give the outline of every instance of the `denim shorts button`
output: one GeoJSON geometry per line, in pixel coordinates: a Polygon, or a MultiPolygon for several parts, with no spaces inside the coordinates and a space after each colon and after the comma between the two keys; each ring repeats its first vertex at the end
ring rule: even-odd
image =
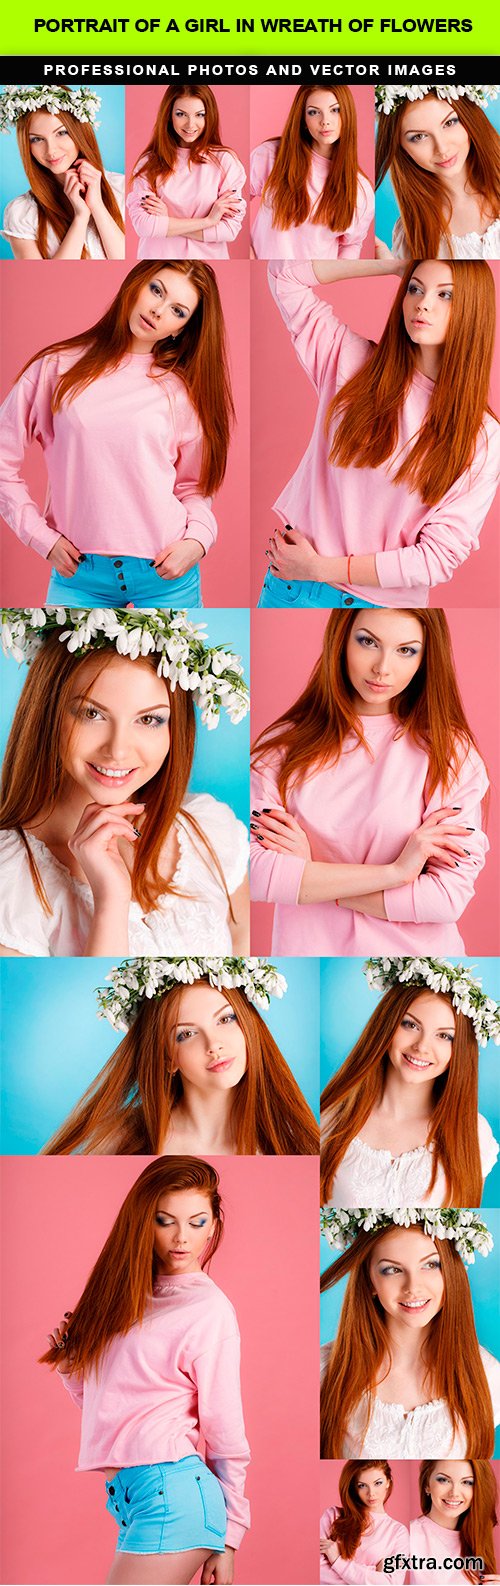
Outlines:
{"type": "Polygon", "coordinates": [[[108,1491],[109,1489],[109,1493],[114,1496],[115,1490],[114,1486],[110,1485],[108,1491]]]}
{"type": "Polygon", "coordinates": [[[117,560],[115,561],[114,562],[114,566],[118,568],[122,568],[123,564],[122,560],[117,560]]]}
{"type": "Polygon", "coordinates": [[[288,591],[291,591],[292,586],[291,584],[287,584],[287,587],[288,591]]]}
{"type": "Polygon", "coordinates": [[[121,1523],[123,1527],[126,1527],[126,1523],[123,1519],[121,1523]]]}
{"type": "Polygon", "coordinates": [[[345,596],[345,602],[344,602],[346,606],[349,606],[353,604],[353,597],[347,596],[345,596]]]}

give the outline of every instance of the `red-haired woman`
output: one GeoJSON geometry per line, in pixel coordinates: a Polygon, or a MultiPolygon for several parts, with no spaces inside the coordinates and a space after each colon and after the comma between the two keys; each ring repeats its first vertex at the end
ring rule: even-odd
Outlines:
{"type": "Polygon", "coordinates": [[[419,1472],[421,1515],[410,1523],[410,1553],[413,1562],[409,1575],[410,1586],[420,1586],[424,1581],[433,1586],[440,1586],[450,1578],[450,1558],[455,1569],[460,1568],[463,1579],[474,1582],[498,1582],[493,1530],[496,1525],[497,1490],[494,1467],[485,1459],[421,1461],[419,1472]],[[466,1559],[481,1561],[476,1568],[465,1569],[466,1559]]]}
{"type": "Polygon", "coordinates": [[[429,258],[500,259],[500,139],[484,110],[490,89],[420,89],[417,98],[410,91],[382,87],[375,92],[379,114],[376,150],[377,187],[389,171],[400,211],[392,236],[392,253],[397,257],[414,258],[422,254],[429,258]]]}
{"type": "Polygon", "coordinates": [[[224,1227],[218,1175],[210,1164],[189,1156],[151,1162],[129,1191],[75,1308],[52,1333],[43,1361],[58,1367],[61,1380],[83,1414],[78,1470],[102,1470],[106,1477],[107,1507],[118,1527],[117,1551],[107,1582],[122,1583],[148,1583],[188,1583],[203,1565],[203,1580],[232,1583],[234,1554],[249,1524],[248,1504],[243,1495],[249,1451],[244,1428],[239,1382],[239,1331],[233,1306],[204,1270],[220,1245],[224,1227]],[[201,1436],[205,1443],[205,1461],[196,1453],[201,1436]]]}
{"type": "Polygon", "coordinates": [[[241,195],[247,175],[237,155],[222,143],[217,100],[208,86],[193,84],[167,88],[161,102],[150,142],[136,161],[127,205],[133,225],[139,237],[138,258],[188,258],[209,259],[229,257],[228,245],[239,233],[247,206],[241,195]]]}
{"type": "Polygon", "coordinates": [[[177,265],[144,263],[134,266],[102,318],[86,331],[45,347],[25,366],[1,409],[0,511],[19,538],[45,558],[53,568],[47,599],[54,604],[89,607],[124,606],[187,607],[201,604],[199,563],[215,541],[217,528],[210,499],[224,479],[233,411],[225,344],[225,327],[216,277],[208,264],[181,262],[177,265]],[[21,472],[25,446],[36,438],[44,451],[50,489],[44,514],[30,497],[21,472]]]}
{"type": "Polygon", "coordinates": [[[356,107],[349,87],[339,86],[334,89],[299,88],[294,98],[281,137],[268,139],[253,150],[251,160],[251,197],[260,197],[260,205],[252,229],[252,247],[257,258],[358,258],[375,211],[373,190],[358,166],[356,107]]]}
{"type": "Polygon", "coordinates": [[[16,259],[123,259],[125,255],[124,220],[124,176],[118,173],[105,171],[92,121],[100,104],[99,96],[90,89],[50,88],[41,86],[24,89],[10,88],[0,95],[1,130],[5,131],[15,124],[20,155],[29,183],[29,190],[11,200],[6,206],[2,234],[7,238],[16,259]]]}
{"type": "Polygon", "coordinates": [[[500,425],[489,407],[489,384],[494,346],[496,286],[487,262],[441,263],[431,258],[400,264],[392,259],[319,261],[300,264],[270,263],[269,284],[298,358],[318,393],[318,408],[313,433],[301,462],[273,506],[283,525],[269,539],[268,570],[259,604],[268,606],[428,605],[429,588],[447,581],[478,545],[480,530],[494,498],[500,476],[500,425]],[[370,278],[398,272],[403,278],[378,345],[355,333],[338,318],[330,304],[316,295],[315,287],[355,277],[370,278]]]}
{"type": "MultiPolygon", "coordinates": [[[[392,1471],[387,1461],[351,1460],[344,1465],[339,1477],[339,1505],[326,1508],[320,1523],[320,1579],[324,1586],[330,1583],[344,1581],[356,1586],[378,1586],[386,1557],[394,1561],[397,1555],[408,1556],[408,1529],[385,1512],[393,1488],[392,1471]]],[[[399,1586],[406,1579],[406,1571],[392,1567],[389,1577],[399,1586]]]]}
{"type": "Polygon", "coordinates": [[[456,679],[448,625],[442,611],[389,611],[373,608],[365,620],[364,612],[334,612],[328,619],[321,656],[301,696],[258,737],[253,753],[251,874],[253,899],[275,904],[273,951],[284,954],[459,953],[464,949],[457,924],[472,894],[489,845],[481,827],[481,806],[489,781],[465,715],[456,679]]]}

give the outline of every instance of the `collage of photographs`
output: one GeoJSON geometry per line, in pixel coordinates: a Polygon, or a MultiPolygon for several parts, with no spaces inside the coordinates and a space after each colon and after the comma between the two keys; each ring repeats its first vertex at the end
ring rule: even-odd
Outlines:
{"type": "Polygon", "coordinates": [[[6,85],[0,89],[0,291],[1,742],[0,897],[3,1455],[2,1581],[10,1586],[188,1586],[362,1586],[500,1582],[500,330],[500,86],[219,85],[6,85]]]}

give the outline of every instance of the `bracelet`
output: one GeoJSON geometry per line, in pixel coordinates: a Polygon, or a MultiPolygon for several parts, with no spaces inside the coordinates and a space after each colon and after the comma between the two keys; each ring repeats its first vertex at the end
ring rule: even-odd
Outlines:
{"type": "Polygon", "coordinates": [[[352,555],[349,555],[347,559],[347,583],[352,584],[350,569],[351,564],[352,560],[352,555]]]}

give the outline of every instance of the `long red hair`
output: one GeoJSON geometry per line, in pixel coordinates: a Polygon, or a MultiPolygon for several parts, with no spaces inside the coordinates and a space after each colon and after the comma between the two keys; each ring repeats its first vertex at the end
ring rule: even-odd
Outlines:
{"type": "Polygon", "coordinates": [[[68,1323],[68,1340],[64,1350],[52,1346],[40,1357],[41,1362],[55,1366],[65,1359],[71,1360],[72,1373],[88,1372],[91,1367],[97,1368],[107,1344],[118,1334],[126,1334],[134,1325],[142,1322],[148,1306],[158,1268],[154,1247],[154,1220],[159,1197],[182,1190],[198,1191],[207,1198],[216,1225],[200,1264],[204,1270],[218,1249],[223,1233],[223,1214],[219,1192],[219,1175],[209,1163],[191,1156],[160,1157],[146,1167],[128,1193],[68,1323]]]}
{"type": "MultiPolygon", "coordinates": [[[[342,1457],[351,1418],[365,1399],[366,1413],[360,1440],[364,1440],[370,1417],[371,1403],[384,1362],[391,1364],[391,1348],[385,1313],[373,1290],[370,1274],[370,1260],[375,1246],[381,1238],[380,1228],[357,1234],[349,1248],[324,1273],[321,1280],[322,1292],[348,1275],[336,1340],[332,1345],[321,1391],[321,1454],[323,1458],[342,1457]]],[[[435,1239],[434,1243],[439,1253],[445,1290],[442,1307],[431,1323],[422,1350],[422,1360],[426,1369],[425,1383],[430,1399],[444,1399],[456,1434],[462,1426],[465,1430],[466,1456],[487,1458],[493,1453],[494,1431],[491,1397],[476,1334],[470,1287],[464,1265],[453,1241],[435,1239]]]]}
{"type": "MultiPolygon", "coordinates": [[[[482,1559],[485,1573],[493,1575],[497,1572],[493,1533],[493,1529],[497,1522],[496,1510],[497,1490],[494,1470],[487,1459],[474,1459],[470,1461],[474,1480],[471,1506],[457,1521],[456,1528],[460,1533],[462,1558],[473,1557],[482,1559]]],[[[432,1504],[427,1482],[440,1461],[428,1460],[421,1462],[419,1469],[419,1486],[422,1515],[429,1514],[432,1504]]],[[[464,1570],[464,1578],[477,1582],[477,1575],[464,1570]]]]}
{"type": "Polygon", "coordinates": [[[440,502],[457,478],[472,466],[486,413],[492,413],[488,400],[495,331],[495,287],[492,271],[485,261],[450,261],[453,283],[453,299],[442,359],[423,424],[413,445],[397,468],[400,414],[415,371],[418,351],[405,330],[403,304],[410,281],[421,260],[411,260],[404,274],[382,336],[356,374],[344,384],[331,401],[325,419],[325,435],[331,438],[329,461],[339,467],[376,468],[393,460],[392,480],[418,493],[428,507],[440,502]]]}
{"type": "Polygon", "coordinates": [[[171,175],[175,168],[179,149],[185,146],[177,135],[172,120],[174,104],[183,98],[199,98],[205,107],[205,124],[196,141],[188,147],[189,164],[203,164],[209,154],[226,150],[221,138],[218,105],[212,89],[207,86],[198,84],[185,84],[177,88],[173,86],[168,87],[161,101],[150,141],[136,161],[131,180],[140,173],[155,191],[157,183],[171,175]]]}
{"type": "MultiPolygon", "coordinates": [[[[388,1063],[388,1049],[406,1012],[419,994],[419,987],[398,984],[385,993],[346,1060],[324,1089],[321,1099],[322,1112],[329,1112],[321,1152],[321,1196],[323,1203],[330,1199],[334,1178],[352,1140],[361,1133],[364,1125],[383,1095],[388,1063]]],[[[478,1045],[472,1022],[465,1014],[455,1011],[455,1029],[450,1066],[433,1082],[433,1109],[426,1143],[433,1153],[432,1172],[426,1195],[433,1191],[439,1166],[443,1169],[446,1181],[446,1206],[480,1206],[482,1194],[482,1173],[477,1124],[478,1108],[478,1045]]],[[[452,997],[446,993],[438,994],[453,1008],[452,997]]]]}
{"type": "Polygon", "coordinates": [[[370,1513],[362,1501],[357,1490],[357,1481],[361,1472],[373,1469],[381,1470],[389,1482],[389,1486],[384,1505],[390,1496],[393,1486],[391,1467],[386,1460],[372,1460],[349,1460],[344,1465],[339,1478],[340,1514],[334,1519],[330,1531],[330,1538],[338,1543],[340,1558],[348,1560],[354,1557],[363,1535],[370,1526],[370,1513]]]}
{"type": "MultiPolygon", "coordinates": [[[[156,999],[144,999],[130,1030],[56,1135],[45,1148],[44,1154],[69,1154],[76,1150],[88,1154],[95,1152],[153,1154],[161,1150],[183,1093],[182,1076],[172,1070],[176,1054],[175,1033],[183,987],[177,986],[156,999]]],[[[239,988],[224,988],[224,997],[235,1011],[247,1045],[247,1070],[231,1093],[230,1121],[235,1154],[315,1155],[319,1149],[318,1126],[264,1019],[239,988]]]]}
{"type": "MultiPolygon", "coordinates": [[[[0,813],[0,829],[16,829],[26,849],[33,883],[42,908],[51,912],[25,830],[34,830],[57,805],[64,773],[61,752],[63,722],[81,670],[88,657],[71,654],[55,632],[45,640],[30,667],[15,713],[5,753],[2,778],[0,813]]],[[[191,692],[178,688],[170,692],[170,746],[163,765],[138,795],[145,806],[141,840],[133,849],[132,894],[144,910],[154,908],[161,894],[180,895],[178,887],[161,874],[162,849],[175,819],[182,809],[181,818],[224,882],[219,863],[195,818],[182,807],[187,792],[195,748],[195,713],[191,692]]],[[[103,670],[118,653],[111,644],[98,653],[103,670]]],[[[149,656],[141,659],[156,675],[157,657],[149,656]]]]}
{"type": "Polygon", "coordinates": [[[332,150],[322,194],[311,213],[307,187],[314,144],[305,119],[306,103],[312,92],[311,86],[299,88],[294,98],[281,136],[272,170],[263,188],[262,199],[271,205],[274,227],[284,231],[308,221],[323,225],[338,233],[344,232],[351,225],[356,208],[358,184],[357,121],[355,103],[349,87],[338,85],[334,91],[341,112],[341,133],[332,150]]]}
{"type": "Polygon", "coordinates": [[[201,495],[210,495],[220,487],[225,474],[231,427],[234,416],[223,313],[216,276],[210,265],[195,260],[155,261],[141,261],[128,273],[110,306],[95,324],[78,335],[45,346],[24,365],[21,374],[37,359],[74,349],[77,360],[60,376],[52,400],[53,412],[109,370],[116,369],[129,350],[131,339],[129,321],[139,290],[161,271],[174,270],[190,279],[199,299],[194,312],[175,339],[168,337],[155,343],[152,358],[153,379],[168,373],[177,375],[185,385],[203,431],[202,465],[198,486],[201,495]]]}
{"type": "MultiPolygon", "coordinates": [[[[347,735],[354,732],[360,746],[367,750],[361,718],[356,714],[346,661],[347,642],[357,612],[332,612],[326,627],[321,655],[302,693],[289,709],[260,734],[252,750],[256,764],[267,751],[277,751],[281,757],[278,782],[281,799],[286,803],[288,789],[296,783],[301,783],[312,770],[336,763],[343,751],[347,735]]],[[[445,791],[452,785],[471,746],[477,746],[466,718],[456,679],[449,627],[443,610],[412,611],[422,625],[425,643],[420,666],[406,689],[392,700],[391,708],[398,724],[399,735],[408,733],[411,739],[426,750],[429,762],[425,796],[429,799],[439,785],[445,791]]]]}
{"type": "MultiPolygon", "coordinates": [[[[38,163],[32,151],[29,138],[31,121],[33,112],[28,112],[18,119],[16,131],[21,158],[37,206],[38,222],[36,242],[43,259],[49,258],[47,236],[49,224],[53,229],[60,244],[74,218],[74,209],[53,172],[38,163]]],[[[79,155],[90,162],[101,174],[101,192],[104,206],[123,233],[124,222],[115,196],[105,174],[102,158],[94,129],[89,123],[81,122],[69,111],[61,110],[56,113],[77,146],[79,155]]],[[[88,250],[84,245],[81,258],[88,258],[88,250]]]]}
{"type": "MultiPolygon", "coordinates": [[[[452,252],[450,228],[452,206],[439,175],[421,168],[401,144],[401,123],[409,105],[403,101],[390,115],[379,115],[376,148],[376,187],[380,185],[389,170],[399,207],[408,257],[437,258],[443,238],[450,256],[452,252]]],[[[466,129],[470,139],[470,148],[467,160],[468,187],[482,199],[486,217],[490,211],[494,218],[500,213],[500,138],[484,111],[463,95],[448,106],[450,115],[455,114],[466,129]]],[[[434,93],[425,97],[438,99],[434,93]]]]}

